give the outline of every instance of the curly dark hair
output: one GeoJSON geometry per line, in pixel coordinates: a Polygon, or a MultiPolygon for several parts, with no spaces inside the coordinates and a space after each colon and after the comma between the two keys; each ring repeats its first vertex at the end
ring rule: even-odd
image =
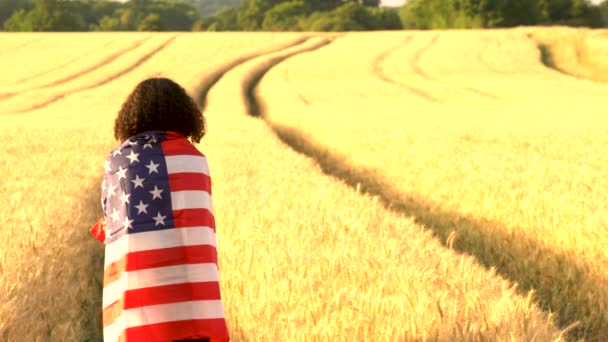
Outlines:
{"type": "Polygon", "coordinates": [[[179,84],[167,78],[150,78],[139,83],[123,104],[115,120],[114,127],[114,135],[117,140],[124,141],[130,137],[146,131],[154,130],[173,131],[180,133],[198,144],[206,132],[205,119],[195,102],[179,84]]]}

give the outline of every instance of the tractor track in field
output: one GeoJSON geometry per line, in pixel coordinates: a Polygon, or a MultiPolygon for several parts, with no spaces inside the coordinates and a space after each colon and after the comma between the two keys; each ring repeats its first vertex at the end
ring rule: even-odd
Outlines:
{"type": "MultiPolygon", "coordinates": [[[[436,34],[430,41],[429,43],[415,53],[412,57],[410,62],[415,73],[429,81],[435,82],[440,84],[444,82],[442,82],[428,74],[421,66],[420,63],[423,57],[430,49],[436,45],[440,38],[442,34],[436,34]]],[[[472,87],[461,85],[457,85],[456,87],[467,92],[473,93],[477,95],[482,97],[487,98],[494,100],[500,100],[495,95],[484,92],[472,87]]],[[[449,88],[451,86],[445,85],[449,88]]]]}
{"type": "Polygon", "coordinates": [[[5,112],[1,112],[0,114],[21,114],[43,108],[70,95],[84,91],[96,88],[111,82],[131,72],[163,50],[177,38],[177,35],[173,35],[168,39],[157,47],[140,58],[134,63],[120,71],[94,84],[83,87],[54,96],[48,100],[34,105],[30,107],[13,111],[5,112]]]}
{"type": "Polygon", "coordinates": [[[136,49],[151,38],[151,35],[143,39],[138,41],[134,43],[130,46],[126,48],[120,50],[106,57],[99,62],[85,69],[66,77],[32,89],[31,90],[43,89],[63,84],[72,80],[80,77],[90,73],[104,66],[109,64],[118,58],[136,49]]]}
{"type": "MultiPolygon", "coordinates": [[[[83,70],[77,72],[71,75],[44,85],[9,93],[0,94],[0,100],[7,99],[28,92],[48,88],[66,83],[74,79],[81,77],[94,71],[101,67],[109,64],[118,58],[135,49],[151,38],[150,36],[136,42],[129,47],[118,51],[108,56],[98,63],[83,70]]],[[[34,79],[54,71],[59,70],[78,60],[88,56],[88,53],[84,53],[83,55],[73,58],[62,64],[52,68],[30,76],[13,83],[15,85],[34,79]]],[[[103,44],[102,48],[106,47],[114,42],[116,40],[103,44]]],[[[99,46],[94,49],[90,50],[90,52],[100,48],[99,46]]]]}
{"type": "Polygon", "coordinates": [[[432,78],[421,68],[420,63],[424,54],[434,46],[437,42],[439,40],[440,34],[433,35],[433,37],[428,44],[427,44],[416,52],[414,54],[410,60],[410,65],[411,63],[412,68],[416,74],[430,81],[437,81],[432,78]]]}
{"type": "Polygon", "coordinates": [[[252,53],[241,56],[219,67],[205,76],[195,91],[197,103],[203,112],[206,108],[207,104],[207,96],[212,87],[223,78],[225,74],[226,74],[235,68],[247,62],[257,58],[291,48],[303,44],[314,36],[308,35],[296,39],[272,49],[265,51],[252,53]]]}
{"type": "MultiPolygon", "coordinates": [[[[306,47],[284,54],[280,54],[269,59],[262,61],[256,65],[241,83],[242,88],[241,92],[243,100],[247,109],[247,114],[256,117],[260,117],[262,113],[262,102],[255,93],[257,86],[266,73],[274,67],[287,59],[300,54],[317,50],[332,43],[336,39],[344,35],[333,35],[322,40],[310,46],[306,47]]],[[[311,39],[319,37],[318,35],[306,35],[272,49],[264,51],[247,54],[233,60],[219,67],[206,76],[195,90],[196,98],[201,111],[205,112],[207,104],[207,98],[212,88],[227,74],[239,66],[255,59],[279,53],[295,47],[302,46],[311,39]]]]}
{"type": "MultiPolygon", "coordinates": [[[[243,81],[243,93],[248,115],[261,118],[285,146],[315,161],[325,175],[332,177],[361,193],[378,198],[383,205],[393,212],[413,217],[414,221],[432,232],[444,246],[475,258],[479,263],[489,269],[494,269],[500,276],[520,284],[518,292],[523,295],[529,295],[530,289],[536,292],[535,298],[543,310],[553,310],[556,304],[560,308],[564,303],[556,302],[551,293],[541,290],[559,288],[573,294],[578,293],[576,284],[592,281],[592,275],[587,274],[577,263],[575,259],[547,248],[531,238],[519,237],[524,243],[504,245],[504,241],[514,239],[505,227],[504,223],[483,218],[474,218],[468,215],[437,206],[423,198],[397,190],[392,181],[382,178],[375,170],[353,165],[344,157],[335,152],[312,141],[309,136],[297,128],[271,122],[265,115],[262,99],[256,94],[257,87],[267,72],[290,57],[316,50],[331,43],[326,41],[309,47],[260,62],[243,81]],[[540,272],[521,272],[522,269],[540,269],[547,265],[552,269],[565,269],[562,277],[546,277],[540,272]],[[546,263],[540,263],[536,258],[539,253],[546,255],[546,263]],[[455,231],[459,239],[454,244],[453,235],[455,231]]],[[[577,294],[576,298],[581,302],[568,303],[567,309],[557,313],[557,322],[561,328],[565,329],[564,334],[572,334],[576,336],[596,336],[598,341],[607,334],[600,330],[600,324],[579,327],[578,322],[581,314],[589,316],[588,308],[598,304],[595,298],[577,294]]]]}
{"type": "Polygon", "coordinates": [[[32,44],[38,41],[42,40],[42,38],[36,38],[31,40],[30,40],[12,48],[7,49],[3,50],[0,51],[0,55],[4,54],[5,53],[9,53],[15,51],[32,44]]]}
{"type": "Polygon", "coordinates": [[[54,67],[26,77],[16,81],[11,85],[16,85],[38,78],[54,71],[60,70],[66,67],[66,66],[79,60],[88,57],[88,54],[93,52],[100,48],[102,49],[116,42],[118,40],[113,40],[108,42],[100,47],[96,47],[84,53],[83,55],[75,57],[61,64],[54,67]]]}
{"type": "Polygon", "coordinates": [[[258,64],[247,76],[243,81],[243,94],[245,101],[248,115],[256,117],[262,117],[264,105],[260,97],[256,94],[256,90],[259,83],[267,73],[273,68],[284,61],[292,57],[299,55],[303,53],[312,52],[328,45],[332,43],[336,38],[326,38],[310,46],[285,54],[273,57],[258,64]]]}
{"type": "Polygon", "coordinates": [[[413,38],[409,35],[400,43],[384,51],[376,57],[372,63],[372,67],[373,71],[379,79],[394,86],[396,86],[407,90],[433,103],[443,103],[444,101],[421,89],[411,86],[393,78],[384,72],[383,65],[387,59],[409,43],[413,38]]]}

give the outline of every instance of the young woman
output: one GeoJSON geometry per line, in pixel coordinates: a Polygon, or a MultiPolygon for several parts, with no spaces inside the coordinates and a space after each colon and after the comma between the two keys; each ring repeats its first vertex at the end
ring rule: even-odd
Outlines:
{"type": "Polygon", "coordinates": [[[141,82],[128,97],[115,120],[114,135],[122,144],[107,157],[102,188],[102,204],[104,215],[91,229],[91,233],[105,244],[103,307],[104,341],[148,342],[195,341],[225,342],[230,340],[220,295],[215,228],[211,196],[211,181],[206,157],[188,140],[198,143],[205,134],[205,120],[197,105],[181,86],[166,78],[153,78],[141,82]]]}

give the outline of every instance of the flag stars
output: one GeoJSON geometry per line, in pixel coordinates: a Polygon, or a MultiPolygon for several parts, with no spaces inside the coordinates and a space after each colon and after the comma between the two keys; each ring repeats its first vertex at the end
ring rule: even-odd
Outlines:
{"type": "Polygon", "coordinates": [[[126,194],[124,191],[120,197],[119,197],[122,203],[122,205],[126,205],[124,204],[129,203],[130,196],[131,196],[130,194],[126,194]]]}
{"type": "Polygon", "coordinates": [[[116,185],[110,184],[107,189],[107,197],[108,199],[116,195],[116,191],[117,187],[115,186],[116,185]]]}
{"type": "Polygon", "coordinates": [[[153,196],[152,200],[156,199],[157,198],[162,199],[161,193],[165,190],[161,189],[157,189],[159,188],[156,186],[155,186],[153,191],[149,191],[153,196]]]}
{"type": "Polygon", "coordinates": [[[127,218],[126,216],[125,219],[122,223],[123,223],[123,227],[127,229],[133,228],[132,227],[132,222],[133,224],[134,220],[129,220],[128,216],[127,218]]]}
{"type": "Polygon", "coordinates": [[[122,178],[124,178],[126,179],[126,175],[127,169],[120,167],[118,172],[117,170],[116,174],[117,174],[119,178],[118,177],[119,182],[122,178]]]}
{"type": "Polygon", "coordinates": [[[110,172],[111,170],[111,162],[108,160],[105,161],[104,169],[106,172],[110,172]]]}
{"type": "Polygon", "coordinates": [[[115,150],[112,154],[113,157],[116,157],[118,155],[122,155],[122,151],[121,153],[120,149],[115,150]]]}
{"type": "Polygon", "coordinates": [[[131,153],[127,156],[126,156],[130,161],[130,163],[132,163],[136,161],[139,162],[138,156],[140,155],[136,153],[135,154],[133,150],[131,150],[131,153]]]}
{"type": "Polygon", "coordinates": [[[143,201],[140,200],[140,204],[134,207],[138,209],[138,215],[142,213],[148,213],[146,208],[150,205],[146,204],[144,204],[143,201]]]}
{"type": "Polygon", "coordinates": [[[152,148],[152,144],[148,143],[145,143],[143,148],[144,150],[148,148],[152,148]]]}
{"type": "Polygon", "coordinates": [[[167,216],[162,216],[160,212],[160,210],[155,218],[154,216],[153,219],[155,220],[155,224],[156,226],[161,225],[165,225],[164,219],[165,221],[166,217],[167,216]]]}
{"type": "Polygon", "coordinates": [[[151,160],[149,165],[146,165],[146,166],[149,170],[149,174],[151,174],[155,172],[158,173],[158,168],[160,164],[156,164],[151,160]]]}
{"type": "Polygon", "coordinates": [[[130,181],[135,185],[135,189],[138,189],[136,188],[140,187],[144,188],[143,184],[143,180],[144,182],[145,178],[140,178],[139,175],[136,175],[136,178],[133,180],[130,181]]]}
{"type": "Polygon", "coordinates": [[[117,223],[115,222],[118,221],[120,217],[120,211],[119,211],[114,208],[113,211],[113,212],[110,216],[112,219],[113,223],[117,223]]]}

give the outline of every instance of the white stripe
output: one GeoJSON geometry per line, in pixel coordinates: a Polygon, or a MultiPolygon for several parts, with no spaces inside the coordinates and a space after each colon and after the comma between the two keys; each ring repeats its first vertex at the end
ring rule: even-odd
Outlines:
{"type": "Polygon", "coordinates": [[[224,318],[224,312],[222,304],[220,300],[202,300],[198,301],[182,302],[169,304],[155,305],[125,310],[119,318],[112,324],[104,328],[104,341],[108,342],[110,341],[114,342],[118,340],[123,331],[128,328],[137,327],[145,325],[195,319],[211,319],[224,318]]]}
{"type": "Polygon", "coordinates": [[[190,209],[200,209],[204,208],[209,209],[212,213],[211,197],[209,193],[205,191],[177,191],[175,192],[171,192],[171,204],[173,210],[190,209]]]}
{"type": "Polygon", "coordinates": [[[208,245],[217,246],[216,234],[212,228],[206,227],[193,227],[189,228],[175,228],[153,231],[131,234],[125,234],[117,240],[107,245],[105,251],[104,269],[111,264],[121,259],[126,253],[183,246],[208,245]]]}
{"type": "Polygon", "coordinates": [[[206,158],[201,156],[187,155],[177,155],[175,156],[166,156],[165,158],[167,166],[167,170],[169,174],[178,173],[203,173],[210,176],[207,160],[206,158]]]}
{"type": "Polygon", "coordinates": [[[111,304],[121,299],[126,291],[156,286],[160,286],[196,282],[210,282],[219,281],[218,269],[216,263],[202,263],[200,264],[193,264],[172,266],[140,270],[128,272],[124,272],[119,279],[105,286],[103,290],[103,308],[107,307],[111,304]]]}

